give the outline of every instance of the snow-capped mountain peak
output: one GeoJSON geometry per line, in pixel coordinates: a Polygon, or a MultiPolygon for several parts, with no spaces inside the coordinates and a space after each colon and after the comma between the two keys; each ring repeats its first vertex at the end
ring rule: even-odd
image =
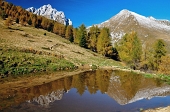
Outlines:
{"type": "Polygon", "coordinates": [[[150,16],[148,18],[152,20],[156,20],[154,17],[150,16]]]}
{"type": "Polygon", "coordinates": [[[169,39],[170,33],[170,21],[166,20],[160,20],[156,19],[153,17],[152,16],[148,17],[143,16],[134,12],[130,11],[126,9],[124,9],[114,16],[108,20],[103,22],[99,24],[96,25],[100,28],[104,27],[108,27],[110,29],[113,45],[114,43],[114,42],[120,39],[124,34],[134,31],[138,33],[138,35],[141,39],[144,37],[152,37],[156,39],[157,38],[164,38],[166,41],[168,37],[169,39]]]}
{"type": "Polygon", "coordinates": [[[49,4],[48,3],[47,7],[51,8],[53,7],[49,4]]]}
{"type": "MultiPolygon", "coordinates": [[[[137,22],[141,25],[145,27],[153,28],[158,30],[162,30],[163,29],[169,31],[170,31],[170,25],[166,24],[162,24],[162,21],[164,21],[165,23],[165,20],[159,20],[158,20],[151,16],[150,17],[146,17],[136,13],[128,10],[126,9],[125,9],[121,11],[116,15],[111,18],[111,19],[104,22],[98,25],[100,26],[105,23],[111,22],[112,21],[116,21],[120,23],[126,20],[127,19],[132,18],[130,19],[134,18],[132,19],[137,22]]],[[[166,21],[167,22],[170,22],[170,21],[166,21]]]]}
{"type": "Polygon", "coordinates": [[[117,15],[117,16],[120,15],[118,16],[127,15],[131,14],[131,11],[127,10],[128,9],[124,9],[120,11],[117,15]]]}
{"type": "Polygon", "coordinates": [[[66,18],[64,12],[60,11],[58,11],[54,8],[51,8],[53,7],[49,4],[45,5],[44,5],[37,9],[33,7],[31,7],[27,9],[26,10],[35,14],[47,17],[48,18],[59,22],[60,23],[64,24],[65,25],[72,25],[72,21],[71,20],[66,18]]]}

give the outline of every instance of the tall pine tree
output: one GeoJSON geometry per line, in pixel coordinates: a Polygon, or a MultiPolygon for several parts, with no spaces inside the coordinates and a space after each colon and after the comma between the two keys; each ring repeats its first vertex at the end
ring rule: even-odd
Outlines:
{"type": "Polygon", "coordinates": [[[153,53],[154,57],[154,69],[157,70],[158,70],[158,68],[161,62],[161,57],[164,56],[165,56],[167,51],[166,50],[164,41],[161,39],[160,39],[156,41],[154,45],[154,49],[153,53]]]}
{"type": "Polygon", "coordinates": [[[97,51],[98,53],[103,55],[104,56],[108,56],[112,54],[113,52],[113,48],[111,44],[110,33],[108,28],[102,28],[100,33],[98,37],[97,44],[97,51]]]}
{"type": "Polygon", "coordinates": [[[87,48],[87,33],[86,28],[84,24],[83,24],[79,27],[78,32],[79,46],[86,48],[87,48]]]}
{"type": "Polygon", "coordinates": [[[96,26],[92,26],[90,29],[90,31],[88,33],[89,38],[88,41],[88,48],[95,52],[97,52],[97,40],[100,33],[100,29],[96,26]]]}
{"type": "Polygon", "coordinates": [[[138,37],[137,38],[137,34],[136,32],[132,32],[129,34],[125,34],[122,38],[122,39],[117,42],[116,45],[115,45],[118,51],[120,59],[125,62],[131,65],[136,66],[137,66],[137,65],[140,61],[142,53],[142,46],[140,41],[138,37]]]}

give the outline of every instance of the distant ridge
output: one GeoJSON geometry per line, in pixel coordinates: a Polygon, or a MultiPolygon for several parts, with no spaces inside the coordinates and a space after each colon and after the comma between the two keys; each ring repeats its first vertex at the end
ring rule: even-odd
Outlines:
{"type": "Polygon", "coordinates": [[[72,21],[71,20],[66,18],[64,12],[60,11],[58,11],[54,8],[51,8],[53,7],[49,4],[47,5],[41,6],[41,7],[37,9],[33,7],[27,8],[26,10],[35,14],[38,15],[44,16],[48,18],[59,22],[60,23],[64,24],[65,25],[72,25],[72,21]]]}

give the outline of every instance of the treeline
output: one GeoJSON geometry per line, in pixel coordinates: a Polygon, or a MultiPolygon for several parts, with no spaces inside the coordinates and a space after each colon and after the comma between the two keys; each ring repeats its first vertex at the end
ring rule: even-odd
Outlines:
{"type": "Polygon", "coordinates": [[[73,28],[73,26],[66,26],[57,22],[46,18],[42,16],[38,16],[32,13],[27,11],[21,7],[20,6],[16,6],[11,3],[5,2],[2,0],[0,0],[0,4],[1,8],[0,9],[0,13],[1,17],[5,20],[5,25],[9,27],[14,22],[25,26],[29,25],[34,27],[37,28],[41,28],[48,31],[56,34],[62,36],[62,37],[67,39],[71,42],[73,42],[78,45],[85,48],[90,49],[95,52],[102,54],[104,56],[105,56],[116,59],[118,58],[116,50],[112,47],[110,40],[110,34],[109,29],[105,28],[100,29],[96,26],[93,26],[91,27],[89,32],[87,32],[87,30],[84,24],[77,28],[73,28]]]}
{"type": "Polygon", "coordinates": [[[79,46],[92,50],[94,52],[96,52],[103,55],[104,56],[109,57],[116,60],[117,58],[118,60],[118,55],[116,49],[114,49],[111,43],[110,33],[109,29],[104,27],[104,28],[101,29],[96,26],[89,27],[91,28],[89,29],[88,33],[84,24],[83,24],[78,28],[74,29],[73,35],[74,39],[74,43],[79,44],[79,46]]]}
{"type": "Polygon", "coordinates": [[[115,43],[115,46],[117,50],[121,61],[125,62],[128,65],[132,68],[135,69],[140,69],[152,71],[156,71],[160,73],[166,74],[170,74],[170,56],[167,55],[167,52],[165,42],[161,39],[156,40],[153,44],[153,45],[150,43],[142,43],[138,37],[136,32],[131,32],[131,33],[124,35],[119,41],[115,43]]]}

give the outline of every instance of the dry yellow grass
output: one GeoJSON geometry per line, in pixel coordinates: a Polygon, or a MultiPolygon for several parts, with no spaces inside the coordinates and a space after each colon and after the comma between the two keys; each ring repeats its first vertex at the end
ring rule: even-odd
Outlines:
{"type": "Polygon", "coordinates": [[[68,60],[78,66],[81,65],[89,65],[93,64],[99,66],[103,66],[122,65],[117,62],[113,60],[107,59],[100,55],[89,50],[82,48],[77,45],[71,43],[67,40],[53,33],[46,31],[42,29],[37,29],[32,27],[26,26],[28,27],[17,25],[19,24],[15,24],[10,27],[13,29],[9,29],[4,26],[4,21],[2,20],[0,20],[0,47],[10,48],[24,49],[33,49],[39,51],[43,51],[48,52],[55,55],[60,55],[64,56],[65,59],[68,60]],[[46,36],[43,34],[46,33],[46,36]]]}

